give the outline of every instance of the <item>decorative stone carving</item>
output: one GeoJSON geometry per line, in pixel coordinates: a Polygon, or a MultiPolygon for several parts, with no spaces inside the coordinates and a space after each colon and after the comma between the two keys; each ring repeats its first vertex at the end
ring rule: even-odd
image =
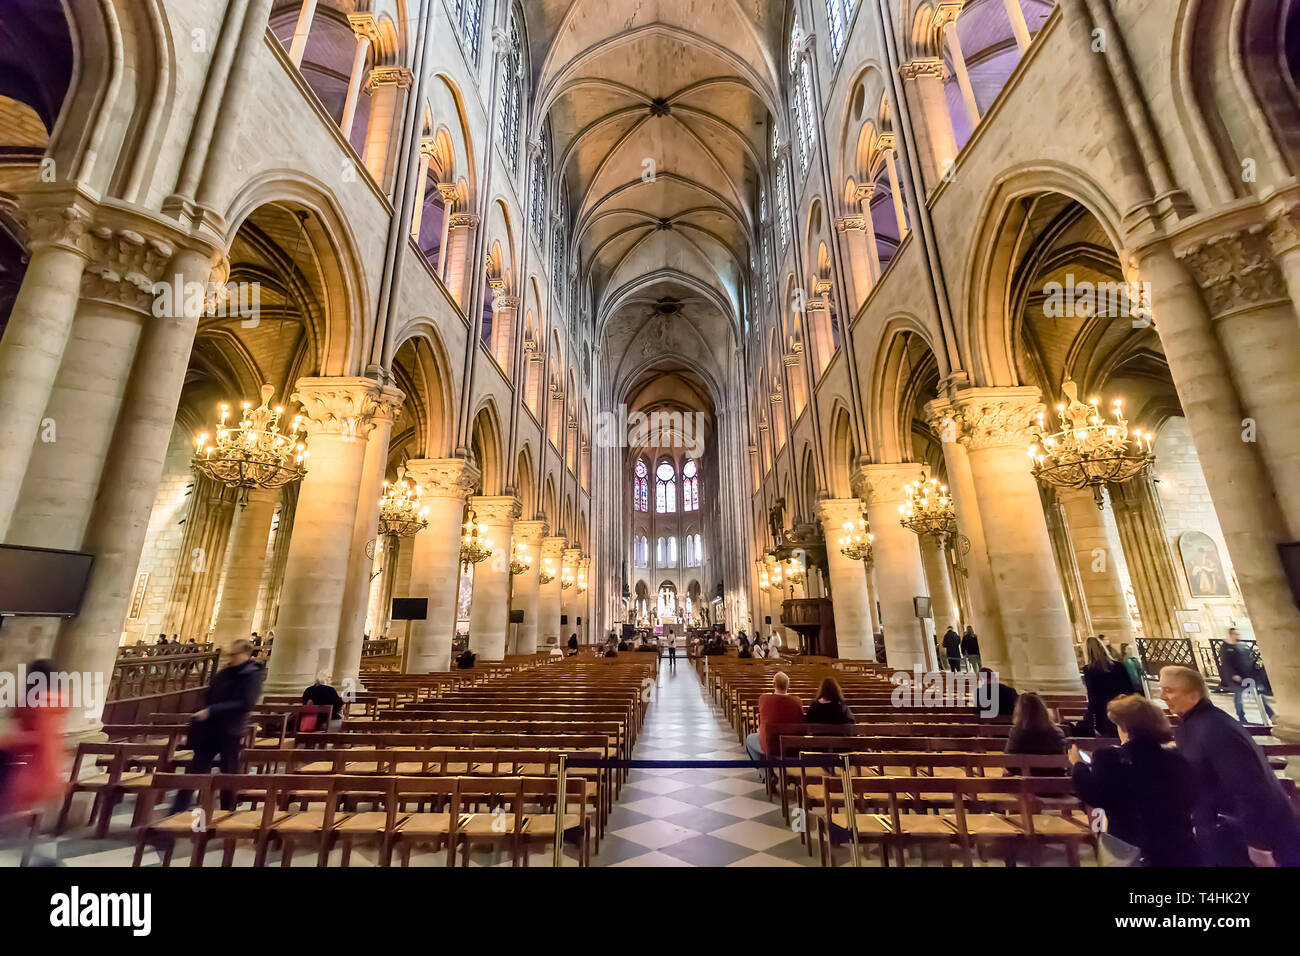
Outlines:
{"type": "Polygon", "coordinates": [[[826,498],[818,502],[818,516],[822,523],[827,542],[838,541],[844,525],[849,524],[856,528],[864,513],[864,504],[859,498],[839,499],[826,498]]]}
{"type": "Polygon", "coordinates": [[[544,520],[528,520],[526,521],[516,521],[513,531],[514,537],[520,542],[528,545],[531,551],[540,547],[542,541],[549,532],[549,524],[544,520]]]}
{"type": "Polygon", "coordinates": [[[561,536],[543,538],[541,550],[541,554],[543,561],[547,558],[552,559],[553,565],[558,566],[558,562],[567,544],[567,539],[561,536]]]}
{"type": "Polygon", "coordinates": [[[395,421],[405,396],[400,390],[366,378],[308,378],[297,381],[291,401],[301,404],[306,429],[309,435],[327,434],[359,438],[366,438],[377,421],[395,421]]]}
{"type": "Polygon", "coordinates": [[[1269,234],[1270,244],[1275,254],[1279,255],[1293,250],[1300,245],[1300,204],[1295,204],[1281,209],[1270,223],[1269,234]]]}
{"type": "Polygon", "coordinates": [[[1216,317],[1241,309],[1287,299],[1285,288],[1280,272],[1273,259],[1269,236],[1265,234],[1263,227],[1254,228],[1216,237],[1183,253],[1181,257],[1190,269],[1203,292],[1211,311],[1216,317]]]}
{"type": "MultiPolygon", "coordinates": [[[[423,496],[437,498],[452,498],[464,500],[472,494],[481,479],[479,469],[468,459],[453,458],[449,459],[409,459],[406,464],[408,478],[420,485],[423,496]]],[[[450,530],[460,533],[460,529],[441,529],[444,533],[450,530]]]]}
{"type": "Polygon", "coordinates": [[[908,485],[920,479],[924,471],[924,466],[918,463],[903,462],[899,463],[874,464],[861,467],[852,482],[854,493],[860,497],[864,491],[871,503],[891,505],[905,501],[909,496],[908,485]]]}
{"type": "Polygon", "coordinates": [[[448,222],[450,229],[473,228],[479,226],[480,218],[478,215],[470,213],[458,213],[451,216],[448,222]]]}
{"type": "Polygon", "coordinates": [[[382,66],[371,69],[368,84],[371,88],[390,85],[395,85],[402,89],[410,88],[412,77],[411,70],[401,67],[382,66]]]}
{"type": "Polygon", "coordinates": [[[862,215],[841,217],[836,219],[836,227],[838,232],[857,231],[865,231],[865,220],[862,215]]]}
{"type": "Polygon", "coordinates": [[[916,57],[900,66],[900,75],[905,79],[915,79],[921,76],[943,78],[945,74],[945,68],[942,60],[938,57],[916,57]]]}
{"type": "Polygon", "coordinates": [[[513,496],[474,496],[469,499],[469,504],[478,522],[488,524],[502,524],[513,521],[521,516],[521,505],[519,499],[513,496]]]}
{"type": "Polygon", "coordinates": [[[105,226],[97,226],[81,243],[89,255],[81,283],[82,296],[103,300],[145,311],[151,306],[155,296],[155,285],[163,276],[164,271],[174,252],[171,245],[157,240],[147,239],[132,230],[113,230],[105,226]]]}
{"type": "Polygon", "coordinates": [[[1004,388],[973,388],[960,391],[952,402],[936,401],[926,405],[930,425],[943,441],[956,440],[971,449],[1011,446],[1027,449],[1034,439],[1034,423],[1039,412],[1045,410],[1038,389],[1033,387],[1008,387],[1004,388]]]}
{"type": "Polygon", "coordinates": [[[29,246],[33,251],[40,246],[58,245],[71,250],[82,251],[80,243],[90,226],[90,217],[87,211],[76,206],[60,207],[44,207],[32,209],[25,213],[24,218],[28,234],[29,246]]]}

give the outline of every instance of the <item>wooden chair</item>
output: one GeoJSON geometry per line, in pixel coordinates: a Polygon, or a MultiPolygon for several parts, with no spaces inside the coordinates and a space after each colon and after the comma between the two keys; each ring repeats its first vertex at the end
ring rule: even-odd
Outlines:
{"type": "MultiPolygon", "coordinates": [[[[533,843],[540,843],[544,848],[553,846],[556,833],[558,784],[555,779],[526,777],[522,779],[526,805],[540,807],[539,812],[528,814],[523,830],[523,865],[527,867],[529,848],[533,843]]],[[[589,796],[589,781],[583,778],[565,776],[565,801],[563,819],[560,824],[564,836],[573,835],[578,845],[580,866],[590,866],[591,820],[588,814],[589,796]]]]}
{"type": "Polygon", "coordinates": [[[463,866],[468,866],[472,849],[476,846],[486,846],[493,849],[503,846],[509,847],[513,866],[520,866],[521,837],[525,821],[524,785],[522,778],[484,778],[462,777],[457,792],[457,799],[452,812],[460,813],[467,806],[479,807],[488,806],[488,811],[475,810],[458,819],[459,839],[463,866]]]}
{"type": "Polygon", "coordinates": [[[388,854],[401,850],[401,866],[410,867],[411,852],[419,846],[429,846],[433,852],[446,848],[446,867],[454,866],[460,819],[465,816],[459,809],[458,794],[460,777],[396,777],[395,800],[402,815],[393,832],[388,849],[388,854]]]}
{"type": "Polygon", "coordinates": [[[149,762],[163,770],[171,769],[165,765],[172,748],[168,744],[83,743],[78,745],[71,772],[69,783],[55,829],[56,835],[64,832],[74,798],[79,793],[91,792],[94,796],[89,822],[93,824],[98,820],[94,837],[103,839],[107,834],[113,809],[125,794],[134,793],[138,797],[152,787],[153,772],[145,770],[127,771],[131,762],[149,762]],[[106,770],[82,778],[82,767],[87,757],[107,760],[106,770]]]}

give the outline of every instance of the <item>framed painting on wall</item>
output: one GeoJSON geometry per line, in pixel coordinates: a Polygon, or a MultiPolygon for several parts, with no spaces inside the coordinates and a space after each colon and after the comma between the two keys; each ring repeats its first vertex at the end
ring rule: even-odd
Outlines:
{"type": "Polygon", "coordinates": [[[1191,592],[1194,597],[1229,597],[1230,593],[1227,576],[1221,561],[1217,546],[1211,537],[1201,531],[1190,531],[1182,534],[1179,539],[1179,548],[1191,592]]]}

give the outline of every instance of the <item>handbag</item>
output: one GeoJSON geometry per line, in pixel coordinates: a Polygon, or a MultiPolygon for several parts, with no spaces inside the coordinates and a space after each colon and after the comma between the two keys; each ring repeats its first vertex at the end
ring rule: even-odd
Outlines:
{"type": "Polygon", "coordinates": [[[1109,833],[1103,831],[1098,836],[1097,850],[1100,865],[1104,867],[1135,867],[1140,865],[1142,852],[1140,848],[1118,838],[1109,833]]]}

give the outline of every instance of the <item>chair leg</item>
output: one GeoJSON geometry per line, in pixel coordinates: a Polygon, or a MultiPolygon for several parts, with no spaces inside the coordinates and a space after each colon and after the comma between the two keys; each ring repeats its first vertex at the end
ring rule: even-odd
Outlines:
{"type": "Polygon", "coordinates": [[[34,813],[32,818],[20,863],[20,867],[28,867],[30,863],[35,850],[41,818],[40,813],[34,813]]]}
{"type": "Polygon", "coordinates": [[[71,807],[74,798],[79,791],[70,789],[64,800],[55,828],[55,835],[61,835],[65,830],[71,807]]]}
{"type": "Polygon", "coordinates": [[[95,833],[96,839],[104,839],[108,833],[114,808],[121,799],[121,793],[105,790],[100,801],[100,814],[95,833]]]}
{"type": "Polygon", "coordinates": [[[224,868],[232,867],[234,858],[236,846],[236,841],[232,838],[227,838],[224,842],[223,853],[221,865],[224,868]]]}

